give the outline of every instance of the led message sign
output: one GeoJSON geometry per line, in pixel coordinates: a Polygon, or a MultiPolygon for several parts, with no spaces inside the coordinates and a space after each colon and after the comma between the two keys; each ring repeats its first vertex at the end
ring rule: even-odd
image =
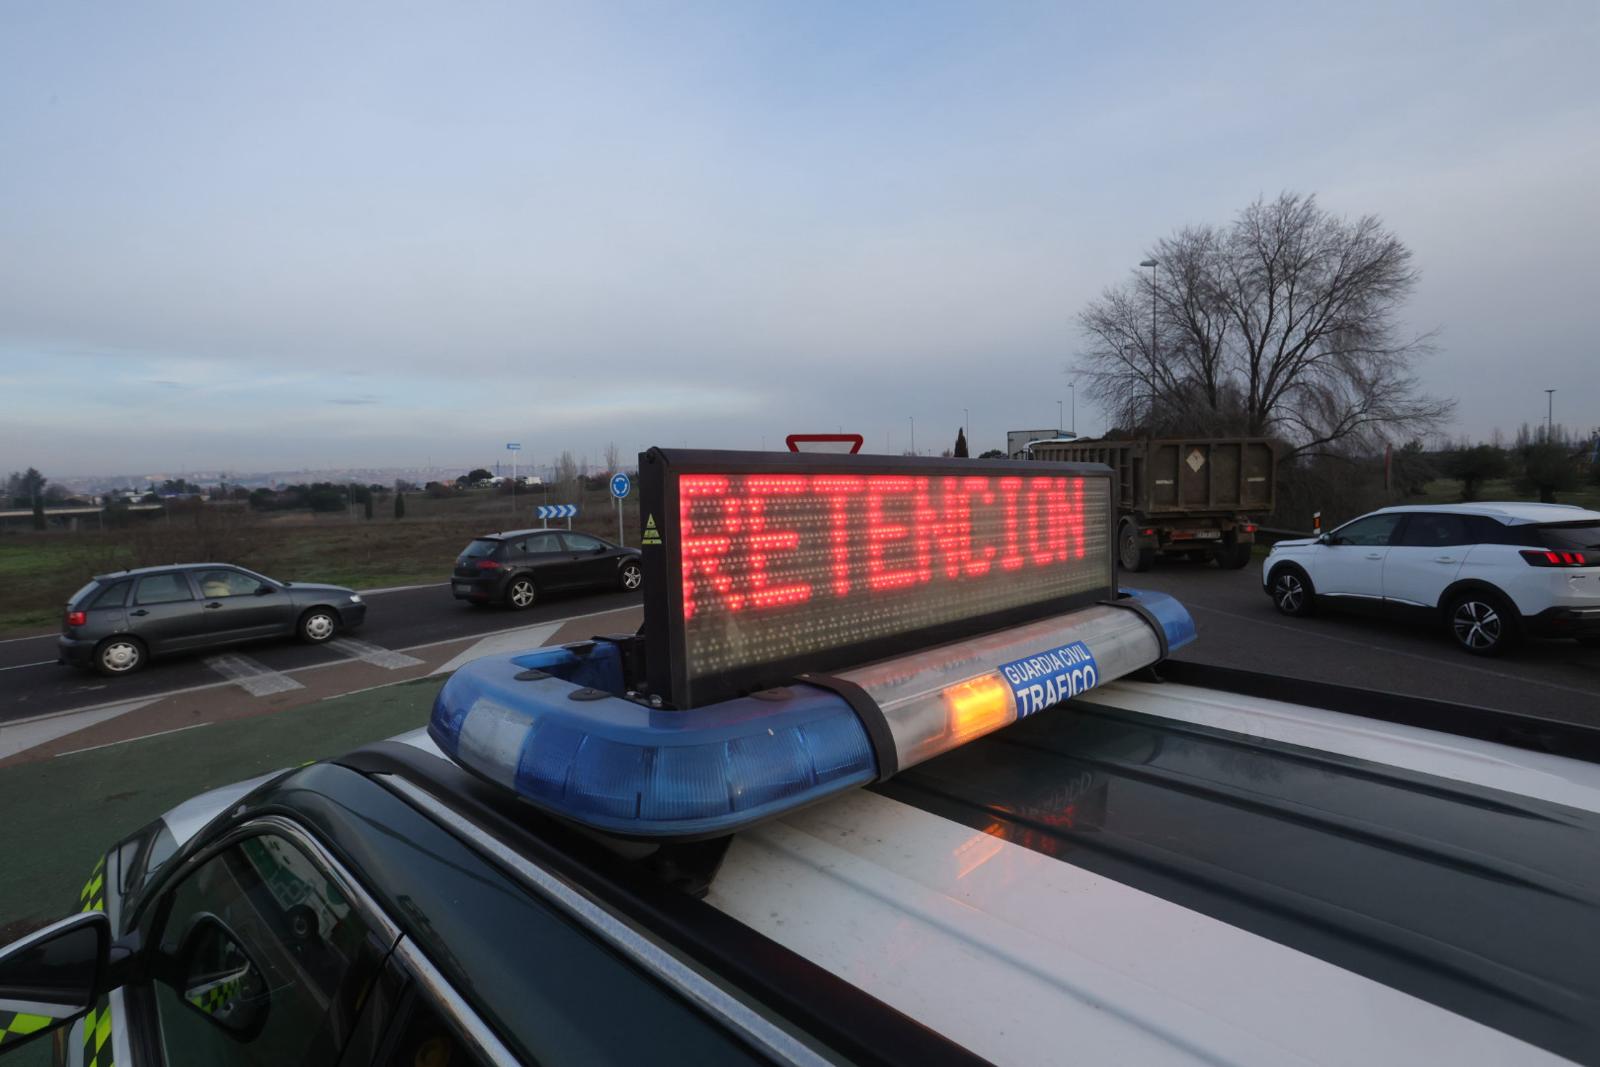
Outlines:
{"type": "Polygon", "coordinates": [[[819,672],[1056,613],[1114,595],[1109,470],[1093,465],[891,457],[652,450],[641,457],[641,496],[646,579],[646,658],[651,690],[682,708],[793,678],[796,672],[819,672]]]}

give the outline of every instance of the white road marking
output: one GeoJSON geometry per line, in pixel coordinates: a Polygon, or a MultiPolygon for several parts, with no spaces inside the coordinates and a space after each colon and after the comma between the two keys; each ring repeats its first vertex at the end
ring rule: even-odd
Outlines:
{"type": "Polygon", "coordinates": [[[28,668],[46,665],[53,665],[58,662],[54,660],[45,660],[31,663],[0,667],[0,671],[4,671],[28,668]]]}
{"type": "Polygon", "coordinates": [[[563,621],[539,624],[496,633],[482,638],[444,664],[431,671],[430,675],[450,673],[472,660],[497,653],[512,652],[540,647],[566,623],[563,621]]]}
{"type": "MultiPolygon", "coordinates": [[[[59,710],[28,717],[0,721],[0,729],[111,707],[123,702],[116,701],[59,710]]],[[[159,699],[217,688],[235,683],[229,680],[164,690],[152,695],[151,699],[159,699]]],[[[467,634],[402,647],[399,652],[410,652],[472,640],[475,635],[467,634]]],[[[292,674],[344,665],[348,660],[335,659],[288,669],[281,673],[292,674]]],[[[615,614],[628,608],[614,608],[551,620],[553,624],[564,624],[582,619],[615,614]]],[[[476,636],[483,637],[522,631],[526,627],[513,627],[476,636]]],[[[94,686],[98,690],[106,686],[94,686]]]]}
{"type": "Polygon", "coordinates": [[[56,753],[55,758],[89,752],[127,743],[181,732],[211,725],[211,722],[202,722],[131,738],[117,740],[98,745],[56,753]]]}
{"type": "Polygon", "coordinates": [[[447,586],[450,582],[446,581],[372,589],[357,589],[354,591],[364,596],[369,596],[447,586]]]}
{"type": "Polygon", "coordinates": [[[339,650],[351,658],[390,670],[400,669],[421,664],[423,661],[414,657],[349,637],[337,637],[328,642],[329,646],[339,650]]]}
{"type": "Polygon", "coordinates": [[[42,721],[32,720],[25,724],[6,724],[0,731],[0,760],[37,747],[61,737],[118,717],[154,703],[157,698],[152,697],[128,701],[98,709],[54,716],[42,721]]]}
{"type": "Polygon", "coordinates": [[[238,653],[225,653],[206,657],[203,661],[206,666],[243,688],[252,695],[258,697],[304,688],[301,683],[250,658],[238,653]]]}

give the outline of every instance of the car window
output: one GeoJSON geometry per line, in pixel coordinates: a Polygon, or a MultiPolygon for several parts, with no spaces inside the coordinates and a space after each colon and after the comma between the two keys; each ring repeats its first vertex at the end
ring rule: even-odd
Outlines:
{"type": "Polygon", "coordinates": [[[1568,523],[1556,525],[1547,525],[1538,528],[1537,535],[1541,546],[1559,550],[1600,551],[1600,523],[1568,523]]]}
{"type": "Polygon", "coordinates": [[[502,542],[496,539],[475,539],[461,553],[461,558],[491,558],[502,548],[502,542]]]}
{"type": "Polygon", "coordinates": [[[452,1028],[446,1024],[436,1006],[417,992],[398,1015],[404,1021],[399,1033],[379,1063],[384,1067],[477,1067],[484,1062],[471,1051],[452,1028]]]}
{"type": "Polygon", "coordinates": [[[163,905],[166,915],[159,941],[161,979],[153,983],[160,1041],[169,1067],[193,1064],[334,1065],[349,1037],[381,956],[369,943],[374,932],[323,869],[295,844],[280,836],[265,834],[247,838],[217,854],[180,882],[163,905]]]}
{"type": "Polygon", "coordinates": [[[189,600],[193,597],[188,582],[182,574],[168,573],[148,576],[140,579],[135,599],[138,605],[147,605],[189,600]]]}
{"type": "Polygon", "coordinates": [[[1410,547],[1440,547],[1472,544],[1476,540],[1469,529],[1468,524],[1461,516],[1450,514],[1414,513],[1409,515],[1407,524],[1397,544],[1410,547]]]}
{"type": "Polygon", "coordinates": [[[562,535],[566,541],[569,551],[576,551],[587,552],[604,547],[604,543],[593,537],[581,534],[567,533],[562,535]]]}
{"type": "Polygon", "coordinates": [[[240,572],[229,569],[217,569],[199,572],[196,576],[204,598],[222,598],[234,596],[253,596],[264,585],[261,581],[240,572]]]}
{"type": "Polygon", "coordinates": [[[132,583],[128,581],[119,581],[111,584],[104,588],[92,601],[89,605],[90,609],[120,608],[125,606],[132,583]]]}
{"type": "Polygon", "coordinates": [[[1366,517],[1347,524],[1335,532],[1335,543],[1365,546],[1386,546],[1401,518],[1399,513],[1388,513],[1366,517]]]}
{"type": "Polygon", "coordinates": [[[529,536],[526,541],[526,549],[528,553],[548,553],[564,551],[556,533],[542,533],[529,536]]]}

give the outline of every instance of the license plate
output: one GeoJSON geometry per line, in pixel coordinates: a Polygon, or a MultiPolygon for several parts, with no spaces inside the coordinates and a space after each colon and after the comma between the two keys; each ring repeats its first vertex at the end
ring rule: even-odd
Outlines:
{"type": "Polygon", "coordinates": [[[471,587],[465,583],[453,583],[453,590],[456,592],[470,592],[471,587]]]}
{"type": "Polygon", "coordinates": [[[1196,530],[1192,531],[1174,531],[1171,536],[1173,540],[1199,539],[1200,540],[1217,539],[1221,538],[1221,532],[1216,530],[1196,530]]]}

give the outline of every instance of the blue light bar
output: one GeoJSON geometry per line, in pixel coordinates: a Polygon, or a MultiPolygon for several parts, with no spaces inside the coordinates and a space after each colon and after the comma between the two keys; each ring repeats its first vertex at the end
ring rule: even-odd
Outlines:
{"type": "Polygon", "coordinates": [[[878,770],[864,726],[849,705],[835,694],[805,684],[689,710],[658,710],[612,694],[622,691],[621,655],[614,644],[599,642],[587,646],[542,649],[516,656],[480,658],[455,672],[436,698],[428,733],[448,756],[479,775],[512,788],[529,801],[556,814],[607,832],[643,837],[716,836],[874,780],[878,770]]]}
{"type": "Polygon", "coordinates": [[[1127,595],[1145,608],[1160,622],[1165,633],[1169,653],[1194,641],[1198,635],[1193,619],[1179,601],[1165,593],[1154,591],[1122,588],[1121,592],[1127,595]]]}

